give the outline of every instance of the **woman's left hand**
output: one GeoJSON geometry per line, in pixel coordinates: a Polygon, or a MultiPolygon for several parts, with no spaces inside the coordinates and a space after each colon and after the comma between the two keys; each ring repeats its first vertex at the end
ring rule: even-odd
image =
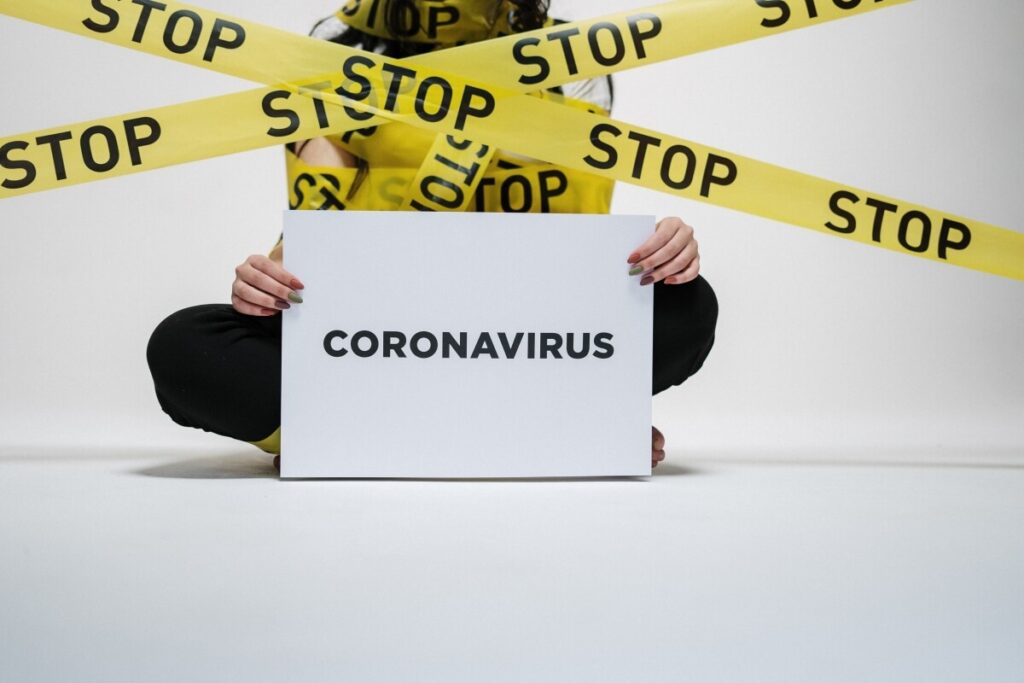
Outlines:
{"type": "Polygon", "coordinates": [[[681,284],[692,281],[698,276],[700,268],[700,258],[693,228],[676,217],[667,217],[658,223],[654,234],[632,253],[626,261],[633,266],[629,272],[630,276],[644,274],[639,284],[647,285],[664,280],[665,284],[681,284]]]}

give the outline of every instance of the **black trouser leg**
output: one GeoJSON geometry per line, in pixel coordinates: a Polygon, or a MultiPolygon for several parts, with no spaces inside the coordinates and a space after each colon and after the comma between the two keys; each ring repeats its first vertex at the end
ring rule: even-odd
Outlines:
{"type": "MultiPolygon", "coordinates": [[[[242,315],[225,303],[189,307],[167,317],[152,333],[146,352],[160,406],[176,423],[249,442],[261,441],[273,433],[280,426],[281,356],[281,315],[262,317],[242,315]]],[[[718,308],[714,291],[701,276],[685,285],[654,284],[653,363],[652,394],[680,384],[700,369],[713,344],[718,308]]]]}
{"type": "Polygon", "coordinates": [[[266,317],[242,315],[226,304],[208,304],[183,309],[167,317],[152,333],[147,349],[147,357],[159,403],[165,412],[177,423],[245,441],[259,441],[274,432],[280,424],[281,358],[281,315],[266,317]]]}
{"type": "Polygon", "coordinates": [[[653,363],[652,394],[657,394],[673,386],[679,385],[701,368],[713,345],[718,314],[718,305],[716,295],[710,285],[701,275],[694,280],[682,285],[667,285],[660,282],[654,284],[653,363]]]}

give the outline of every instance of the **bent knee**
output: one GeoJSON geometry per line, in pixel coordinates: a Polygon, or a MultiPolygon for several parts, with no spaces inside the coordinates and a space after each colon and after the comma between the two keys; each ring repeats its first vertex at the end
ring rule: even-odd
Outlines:
{"type": "Polygon", "coordinates": [[[714,329],[717,323],[719,308],[717,296],[709,282],[699,275],[695,280],[688,284],[693,287],[693,297],[695,301],[693,308],[695,320],[704,326],[714,329]]]}
{"type": "Polygon", "coordinates": [[[714,290],[708,281],[702,275],[687,283],[678,285],[665,285],[655,293],[662,298],[659,308],[692,329],[699,329],[707,336],[713,336],[717,323],[719,308],[718,300],[714,290]]]}
{"type": "Polygon", "coordinates": [[[211,313],[230,306],[223,304],[204,304],[181,309],[167,316],[154,328],[147,343],[146,354],[151,373],[156,378],[167,375],[175,366],[174,360],[180,357],[183,350],[190,347],[190,343],[200,331],[211,313]]]}

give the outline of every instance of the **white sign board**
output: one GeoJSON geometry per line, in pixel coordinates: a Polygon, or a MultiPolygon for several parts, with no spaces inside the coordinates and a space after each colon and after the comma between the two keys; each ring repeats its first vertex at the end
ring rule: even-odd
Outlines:
{"type": "Polygon", "coordinates": [[[284,478],[458,478],[650,475],[653,288],[628,275],[627,256],[655,230],[654,217],[467,213],[288,211],[285,215],[285,267],[304,282],[303,301],[283,313],[281,471],[284,478]]]}

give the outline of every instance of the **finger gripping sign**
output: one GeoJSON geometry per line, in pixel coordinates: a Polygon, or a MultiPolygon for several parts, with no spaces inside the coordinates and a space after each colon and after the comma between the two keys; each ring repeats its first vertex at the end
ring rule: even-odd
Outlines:
{"type": "MultiPolygon", "coordinates": [[[[910,0],[758,0],[676,1],[472,43],[398,60],[287,32],[178,2],[90,0],[0,0],[0,13],[264,84],[266,88],[0,139],[0,197],[7,197],[294,141],[398,123],[415,126],[436,136],[435,148],[417,178],[407,188],[400,208],[426,210],[468,210],[483,177],[473,166],[485,167],[495,149],[505,150],[608,181],[620,181],[753,214],[871,246],[1018,279],[1024,279],[1024,237],[1017,232],[813,176],[612,119],[529,94],[572,81],[599,76],[902,4],[910,0]]],[[[463,39],[441,12],[420,20],[418,36],[429,39],[433,32],[455,45],[463,39]]],[[[347,4],[353,23],[369,22],[373,2],[347,4]]],[[[480,8],[484,3],[433,0],[422,7],[480,8]]]]}

